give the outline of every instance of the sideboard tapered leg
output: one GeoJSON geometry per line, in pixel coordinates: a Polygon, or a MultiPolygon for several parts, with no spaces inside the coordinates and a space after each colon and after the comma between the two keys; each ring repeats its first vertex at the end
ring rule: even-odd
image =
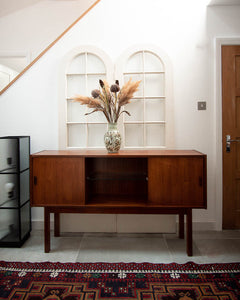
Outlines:
{"type": "Polygon", "coordinates": [[[192,247],[193,249],[192,242],[192,209],[190,208],[188,209],[187,210],[187,255],[192,257],[193,253],[192,247]]]}
{"type": "Polygon", "coordinates": [[[44,243],[45,253],[49,253],[50,251],[50,212],[48,208],[46,206],[44,209],[44,243]]]}

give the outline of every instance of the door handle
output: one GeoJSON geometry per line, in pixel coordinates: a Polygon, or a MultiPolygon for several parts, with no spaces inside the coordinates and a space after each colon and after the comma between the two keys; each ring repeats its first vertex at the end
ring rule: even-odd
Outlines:
{"type": "Polygon", "coordinates": [[[231,139],[231,136],[230,135],[226,135],[226,152],[230,152],[231,150],[231,143],[234,142],[240,142],[240,139],[231,139]]]}

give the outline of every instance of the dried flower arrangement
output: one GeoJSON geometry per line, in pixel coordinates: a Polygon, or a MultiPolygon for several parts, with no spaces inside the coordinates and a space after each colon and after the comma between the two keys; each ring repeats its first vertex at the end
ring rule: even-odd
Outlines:
{"type": "Polygon", "coordinates": [[[141,81],[134,81],[130,80],[124,84],[122,88],[120,88],[118,79],[110,88],[107,82],[99,79],[100,89],[95,89],[91,92],[92,97],[77,95],[71,98],[76,102],[78,102],[83,105],[87,105],[89,108],[93,108],[93,111],[85,114],[86,115],[90,114],[97,111],[102,111],[106,118],[109,123],[117,123],[118,120],[121,113],[127,113],[129,116],[130,114],[128,111],[124,110],[121,111],[122,107],[130,102],[132,98],[134,93],[138,90],[139,85],[141,81]]]}

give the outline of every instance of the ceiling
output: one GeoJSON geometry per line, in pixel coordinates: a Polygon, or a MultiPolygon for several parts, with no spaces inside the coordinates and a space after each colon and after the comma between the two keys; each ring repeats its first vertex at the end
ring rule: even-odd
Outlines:
{"type": "MultiPolygon", "coordinates": [[[[38,2],[43,1],[41,0],[0,0],[0,16],[3,16],[13,12],[24,8],[30,5],[32,5],[38,2]]],[[[208,0],[210,1],[209,5],[240,5],[240,0],[208,0]]],[[[51,1],[68,1],[66,2],[75,1],[79,1],[79,0],[48,0],[51,1]]],[[[80,1],[84,1],[85,0],[81,0],[80,1]]],[[[200,0],[196,0],[194,1],[198,1],[200,0]]],[[[167,0],[163,0],[165,1],[167,0]]]]}
{"type": "Polygon", "coordinates": [[[0,0],[0,16],[4,16],[8,14],[12,13],[16,11],[24,8],[30,5],[32,5],[42,0],[20,0],[22,1],[16,0],[0,0]]]}
{"type": "Polygon", "coordinates": [[[211,6],[218,5],[240,5],[240,0],[211,0],[209,4],[210,6],[213,5],[211,6]]]}
{"type": "MultiPolygon", "coordinates": [[[[37,3],[43,0],[0,0],[0,17],[14,12],[21,9],[26,8],[26,7],[37,3]]],[[[50,1],[64,1],[68,2],[72,1],[79,1],[79,0],[47,0],[50,1]]],[[[80,1],[84,1],[85,0],[81,0],[80,1]]]]}

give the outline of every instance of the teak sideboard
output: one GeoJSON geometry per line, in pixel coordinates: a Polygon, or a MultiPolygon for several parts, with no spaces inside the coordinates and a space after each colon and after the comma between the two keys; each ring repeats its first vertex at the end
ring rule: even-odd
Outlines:
{"type": "Polygon", "coordinates": [[[60,213],[90,213],[139,214],[179,214],[179,237],[184,239],[184,216],[186,215],[187,254],[192,257],[192,209],[202,209],[207,207],[206,186],[206,155],[194,150],[123,150],[115,154],[109,154],[104,150],[52,150],[31,154],[30,161],[31,205],[35,207],[44,207],[45,252],[50,252],[50,213],[54,213],[54,236],[60,236],[60,213]]]}

